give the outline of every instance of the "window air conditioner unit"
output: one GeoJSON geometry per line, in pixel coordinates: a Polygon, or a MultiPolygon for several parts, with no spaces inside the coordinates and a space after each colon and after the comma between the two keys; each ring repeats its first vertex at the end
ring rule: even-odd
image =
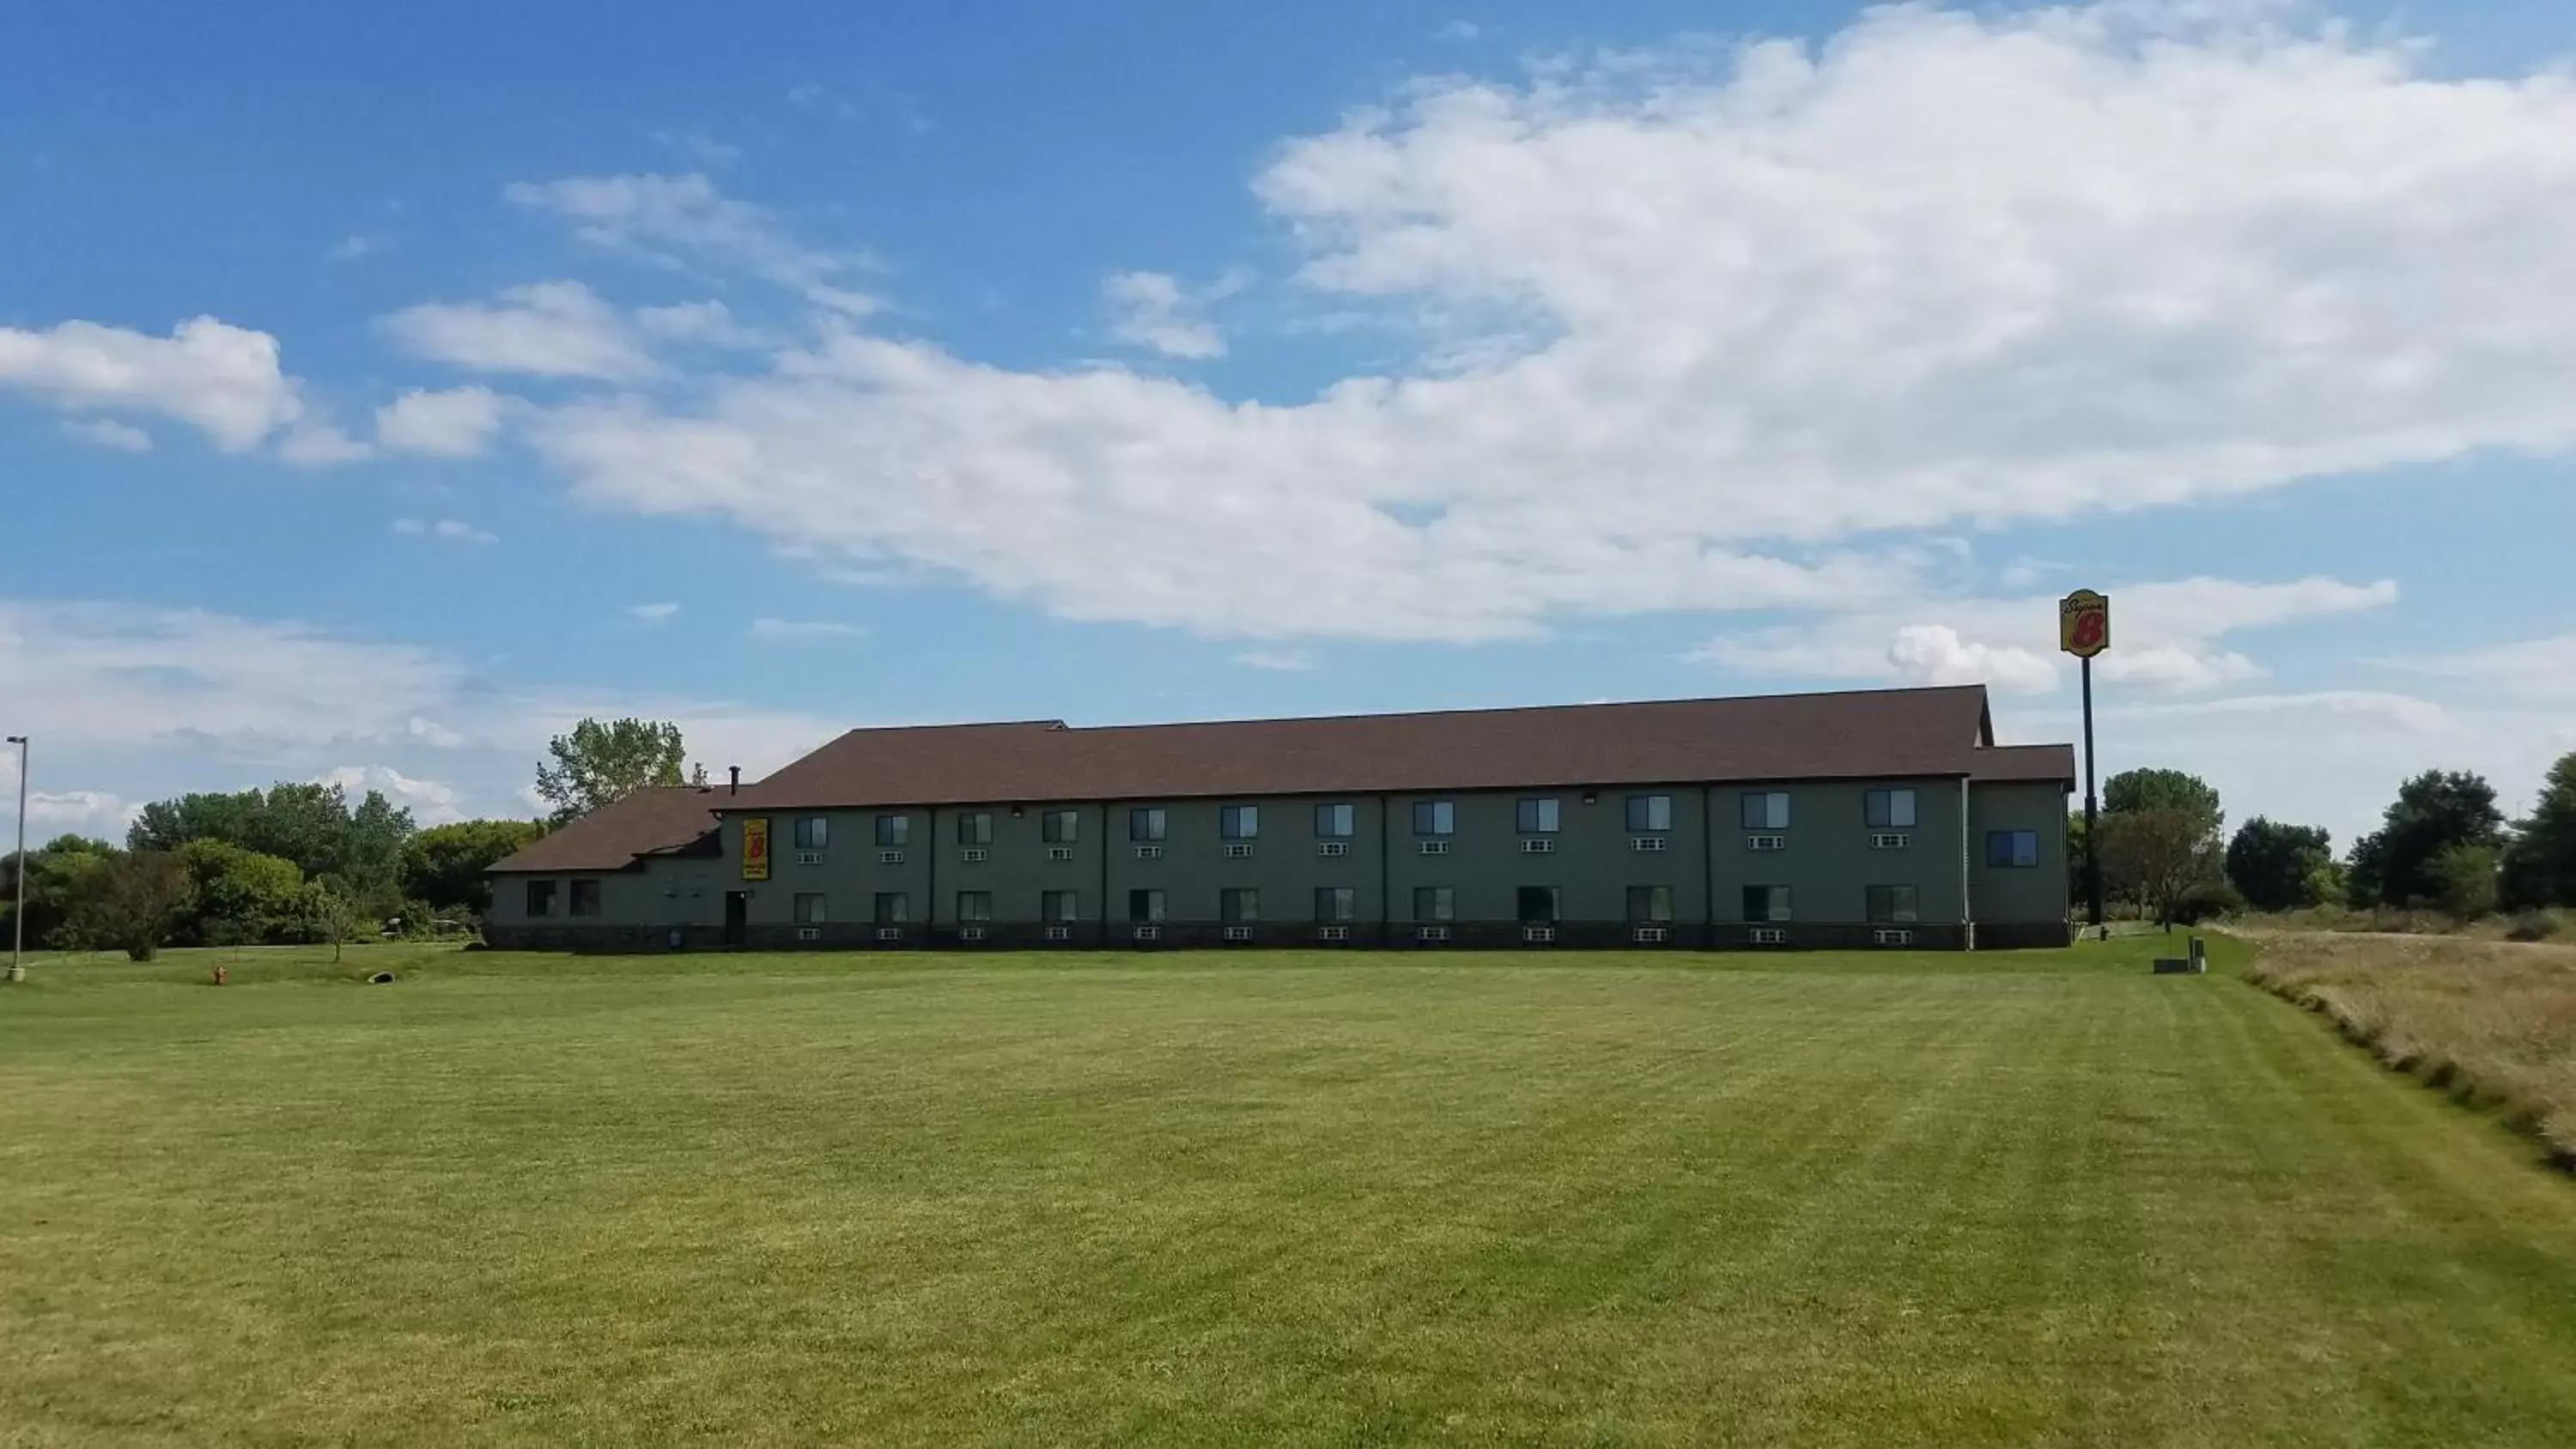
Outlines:
{"type": "Polygon", "coordinates": [[[1521,852],[1527,854],[1545,854],[1554,852],[1556,843],[1552,838],[1539,837],[1541,838],[1525,838],[1520,843],[1521,852]]]}
{"type": "Polygon", "coordinates": [[[1874,943],[1883,946],[1909,946],[1913,944],[1915,934],[1911,929],[1879,929],[1874,932],[1874,943]]]}
{"type": "Polygon", "coordinates": [[[1241,859],[1250,858],[1253,854],[1253,846],[1249,843],[1226,843],[1223,848],[1224,857],[1231,859],[1241,859]]]}
{"type": "Polygon", "coordinates": [[[1777,927],[1764,927],[1758,926],[1751,929],[1749,935],[1753,945],[1785,945],[1787,941],[1787,930],[1777,927]]]}
{"type": "Polygon", "coordinates": [[[1058,924],[1045,926],[1044,938],[1049,941],[1069,941],[1072,935],[1070,926],[1058,924]]]}
{"type": "Polygon", "coordinates": [[[1669,929],[1663,926],[1649,925],[1635,927],[1632,938],[1639,944],[1663,944],[1669,940],[1669,929]]]}
{"type": "Polygon", "coordinates": [[[1447,942],[1450,938],[1450,927],[1443,925],[1424,925],[1417,928],[1417,940],[1423,942],[1447,942]]]}
{"type": "Polygon", "coordinates": [[[1070,861],[1074,859],[1075,852],[1071,846],[1048,846],[1045,857],[1050,861],[1070,861]]]}
{"type": "Polygon", "coordinates": [[[878,928],[876,932],[876,939],[882,942],[889,941],[901,941],[903,934],[902,928],[893,926],[884,926],[878,928]]]}
{"type": "Polygon", "coordinates": [[[1777,851],[1786,849],[1787,841],[1785,835],[1771,834],[1756,834],[1746,836],[1746,848],[1752,851],[1777,851]]]}
{"type": "Polygon", "coordinates": [[[824,853],[820,851],[800,851],[795,854],[795,863],[799,865],[820,865],[824,863],[824,853]]]}
{"type": "Polygon", "coordinates": [[[989,850],[982,848],[967,848],[961,850],[960,855],[961,861],[968,863],[981,863],[989,860],[989,850]]]}
{"type": "Polygon", "coordinates": [[[1142,924],[1134,927],[1133,939],[1140,942],[1157,941],[1162,938],[1162,926],[1150,924],[1142,924]]]}
{"type": "Polygon", "coordinates": [[[959,940],[965,942],[980,942],[986,938],[987,928],[981,925],[962,925],[958,932],[959,940]]]}
{"type": "Polygon", "coordinates": [[[1891,832],[1889,833],[1873,833],[1870,838],[1871,849],[1890,850],[1898,850],[1910,848],[1911,834],[1891,832]]]}
{"type": "Polygon", "coordinates": [[[1547,925],[1530,925],[1523,928],[1523,940],[1528,943],[1552,943],[1556,936],[1555,927],[1547,925]]]}
{"type": "Polygon", "coordinates": [[[1319,939],[1328,942],[1345,942],[1349,940],[1349,927],[1345,925],[1324,925],[1319,928],[1319,939]]]}
{"type": "Polygon", "coordinates": [[[1230,925],[1222,928],[1223,939],[1228,942],[1249,942],[1253,940],[1253,928],[1246,925],[1230,925]]]}
{"type": "Polygon", "coordinates": [[[1633,852],[1645,853],[1659,853],[1668,850],[1668,838],[1659,835],[1631,837],[1630,848],[1633,852]]]}
{"type": "Polygon", "coordinates": [[[903,850],[895,849],[888,849],[878,851],[878,857],[881,864],[901,864],[905,862],[907,856],[903,850]]]}
{"type": "Polygon", "coordinates": [[[808,941],[819,941],[821,937],[820,929],[808,927],[798,929],[796,933],[796,939],[801,942],[808,941]]]}
{"type": "Polygon", "coordinates": [[[1163,855],[1163,847],[1159,845],[1139,845],[1134,848],[1134,857],[1141,860],[1161,859],[1163,855]]]}
{"type": "Polygon", "coordinates": [[[1446,839],[1428,839],[1420,842],[1418,848],[1420,854],[1424,856],[1438,856],[1450,854],[1452,844],[1446,839]]]}
{"type": "Polygon", "coordinates": [[[1318,855],[1325,857],[1338,857],[1347,856],[1350,848],[1348,843],[1343,841],[1325,841],[1318,844],[1318,855]]]}

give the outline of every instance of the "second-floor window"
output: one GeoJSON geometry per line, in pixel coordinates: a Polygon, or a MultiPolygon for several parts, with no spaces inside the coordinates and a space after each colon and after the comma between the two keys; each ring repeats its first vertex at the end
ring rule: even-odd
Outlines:
{"type": "Polygon", "coordinates": [[[1865,888],[1867,918],[1873,922],[1913,922],[1919,919],[1919,889],[1913,885],[1870,885],[1865,888]]]}
{"type": "Polygon", "coordinates": [[[1042,820],[1042,833],[1046,844],[1073,844],[1078,840],[1079,816],[1075,810],[1054,810],[1045,813],[1042,820]]]}
{"type": "Polygon", "coordinates": [[[1220,891],[1220,918],[1224,923],[1235,924],[1256,922],[1260,919],[1259,892],[1256,888],[1227,888],[1220,891]]]}
{"type": "Polygon", "coordinates": [[[803,816],[796,818],[794,826],[794,847],[799,850],[814,851],[826,849],[828,844],[828,818],[821,816],[803,816]]]}
{"type": "Polygon", "coordinates": [[[1659,795],[1631,795],[1626,798],[1626,829],[1634,833],[1666,832],[1672,828],[1672,796],[1659,795]]]}
{"type": "Polygon", "coordinates": [[[1222,839],[1239,841],[1256,839],[1259,832],[1259,807],[1255,805],[1223,805],[1220,810],[1220,835],[1222,839]]]}
{"type": "Polygon", "coordinates": [[[977,847],[988,846],[992,843],[993,819],[991,812],[964,812],[957,818],[957,842],[962,846],[977,847]]]}
{"type": "Polygon", "coordinates": [[[1356,918],[1356,890],[1348,887],[1318,887],[1314,892],[1315,920],[1325,923],[1349,922],[1356,918]]]}
{"type": "Polygon", "coordinates": [[[1628,919],[1633,922],[1667,923],[1672,920],[1672,888],[1666,885],[1628,886],[1626,893],[1628,919]]]}
{"type": "Polygon", "coordinates": [[[1790,887],[1783,885],[1747,885],[1742,890],[1743,919],[1748,922],[1785,922],[1792,919],[1790,887]]]}
{"type": "Polygon", "coordinates": [[[1445,837],[1454,834],[1455,808],[1453,802],[1445,800],[1422,800],[1413,803],[1414,833],[1418,836],[1432,836],[1445,837]]]}
{"type": "Polygon", "coordinates": [[[1355,807],[1347,803],[1323,803],[1315,805],[1315,834],[1322,839],[1347,839],[1355,834],[1355,807]]]}
{"type": "Polygon", "coordinates": [[[1998,868],[2033,868],[2039,864],[2038,832],[2023,830],[2005,830],[1987,832],[1987,865],[1998,868]]]}
{"type": "Polygon", "coordinates": [[[1129,810],[1130,837],[1133,842],[1159,842],[1165,840],[1167,829],[1167,811],[1160,807],[1140,807],[1129,810]]]}
{"type": "Polygon", "coordinates": [[[1556,797],[1522,798],[1518,803],[1516,814],[1518,831],[1523,834],[1553,834],[1559,830],[1560,802],[1556,797]]]}
{"type": "Polygon", "coordinates": [[[1865,794],[1865,824],[1872,829],[1912,829],[1916,824],[1916,792],[1910,788],[1869,789],[1865,794]]]}
{"type": "Polygon", "coordinates": [[[875,817],[874,827],[877,847],[898,848],[908,844],[909,830],[909,816],[905,814],[882,814],[875,817]]]}
{"type": "Polygon", "coordinates": [[[1790,824],[1790,795],[1786,792],[1746,792],[1741,796],[1742,825],[1746,830],[1765,831],[1787,830],[1790,824]]]}
{"type": "Polygon", "coordinates": [[[1413,894],[1413,919],[1420,922],[1448,922],[1454,919],[1454,888],[1445,886],[1424,886],[1415,888],[1413,894]]]}

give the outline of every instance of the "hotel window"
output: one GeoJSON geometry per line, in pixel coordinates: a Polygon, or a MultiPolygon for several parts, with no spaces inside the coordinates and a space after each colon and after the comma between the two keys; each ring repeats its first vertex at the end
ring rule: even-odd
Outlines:
{"type": "Polygon", "coordinates": [[[1041,897],[1041,919],[1049,923],[1062,923],[1073,922],[1079,918],[1079,893],[1072,891],[1044,891],[1041,897]]]}
{"type": "Polygon", "coordinates": [[[1259,806],[1247,805],[1223,805],[1220,810],[1220,837],[1226,840],[1251,840],[1257,838],[1259,831],[1259,806]]]}
{"type": "Polygon", "coordinates": [[[1422,922],[1448,922],[1454,919],[1454,888],[1445,886],[1415,887],[1413,894],[1413,919],[1422,922]]]}
{"type": "Polygon", "coordinates": [[[1742,890],[1743,919],[1748,922],[1785,922],[1792,919],[1790,887],[1783,885],[1747,885],[1742,890]]]}
{"type": "Polygon", "coordinates": [[[1913,922],[1919,920],[1919,889],[1912,885],[1872,885],[1865,888],[1867,917],[1871,922],[1913,922]]]}
{"type": "Polygon", "coordinates": [[[1522,924],[1553,924],[1558,920],[1559,888],[1543,886],[1521,886],[1517,892],[1517,904],[1518,918],[1522,924]]]}
{"type": "Polygon", "coordinates": [[[986,891],[962,891],[957,894],[956,901],[957,920],[961,923],[988,923],[992,918],[991,893],[986,891]]]}
{"type": "Polygon", "coordinates": [[[1749,830],[1775,831],[1788,829],[1790,822],[1790,795],[1786,792],[1748,792],[1742,795],[1742,827],[1749,830]]]}
{"type": "Polygon", "coordinates": [[[793,896],[793,918],[798,925],[817,925],[827,922],[826,896],[820,893],[798,893],[793,896]]]}
{"type": "Polygon", "coordinates": [[[909,828],[909,816],[905,814],[888,814],[875,817],[875,839],[877,847],[886,848],[902,847],[908,844],[909,828]]]}
{"type": "Polygon", "coordinates": [[[1355,834],[1355,807],[1347,803],[1327,803],[1315,805],[1315,835],[1327,839],[1347,839],[1355,834]]]}
{"type": "Polygon", "coordinates": [[[1865,792],[1865,824],[1872,829],[1910,829],[1916,826],[1916,792],[1910,788],[1872,789],[1865,792]]]}
{"type": "Polygon", "coordinates": [[[1554,797],[1523,798],[1518,802],[1516,814],[1518,831],[1523,834],[1552,834],[1558,832],[1560,820],[1560,801],[1554,797]]]}
{"type": "Polygon", "coordinates": [[[1159,889],[1130,889],[1127,918],[1134,923],[1161,923],[1165,918],[1165,893],[1159,889]]]}
{"type": "Polygon", "coordinates": [[[1356,918],[1356,890],[1348,887],[1318,887],[1314,893],[1314,917],[1316,921],[1326,923],[1350,922],[1356,918]]]}
{"type": "Polygon", "coordinates": [[[988,812],[964,812],[957,818],[957,843],[963,846],[974,847],[989,846],[992,841],[992,815],[988,812]]]}
{"type": "Polygon", "coordinates": [[[531,917],[546,917],[551,915],[557,891],[557,883],[552,880],[528,880],[525,889],[525,914],[531,917]]]}
{"type": "Polygon", "coordinates": [[[1454,833],[1454,803],[1446,800],[1425,800],[1414,802],[1412,809],[1415,834],[1419,836],[1448,836],[1454,833]]]}
{"type": "Polygon", "coordinates": [[[601,882],[595,879],[575,879],[570,882],[569,899],[569,913],[577,917],[590,916],[594,917],[601,914],[601,882]]]}
{"type": "Polygon", "coordinates": [[[1071,844],[1077,842],[1079,818],[1078,813],[1072,810],[1054,810],[1045,813],[1042,820],[1043,842],[1050,844],[1071,844]]]}
{"type": "Polygon", "coordinates": [[[821,816],[804,816],[796,818],[794,826],[794,847],[799,850],[813,851],[826,849],[828,842],[828,818],[821,816]]]}
{"type": "Polygon", "coordinates": [[[1220,891],[1220,920],[1228,924],[1254,923],[1260,919],[1259,892],[1256,888],[1226,888],[1220,891]]]}
{"type": "Polygon", "coordinates": [[[2009,830],[1987,832],[1987,863],[1992,868],[2032,868],[2039,864],[2038,832],[2034,831],[2018,831],[2009,830]]]}
{"type": "Polygon", "coordinates": [[[1147,842],[1159,842],[1165,840],[1167,828],[1167,811],[1160,807],[1141,807],[1130,809],[1130,837],[1132,841],[1147,842]]]}
{"type": "Polygon", "coordinates": [[[1627,887],[1626,894],[1628,919],[1633,922],[1650,923],[1669,923],[1672,919],[1672,887],[1664,885],[1627,887]]]}
{"type": "Polygon", "coordinates": [[[1672,796],[1658,795],[1629,795],[1626,800],[1626,829],[1633,833],[1665,832],[1671,829],[1672,796]]]}
{"type": "Polygon", "coordinates": [[[879,926],[898,926],[908,923],[908,898],[905,892],[881,892],[875,894],[873,916],[875,924],[879,926]]]}

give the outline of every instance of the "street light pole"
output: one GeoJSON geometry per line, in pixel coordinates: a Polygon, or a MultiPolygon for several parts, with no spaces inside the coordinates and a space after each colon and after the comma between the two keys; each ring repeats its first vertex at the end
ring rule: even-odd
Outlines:
{"type": "Polygon", "coordinates": [[[22,982],[25,978],[23,959],[24,922],[27,908],[26,889],[26,853],[25,836],[30,742],[27,736],[9,736],[7,742],[18,746],[21,751],[17,821],[16,879],[12,914],[13,936],[11,961],[7,976],[10,982],[22,982]]]}

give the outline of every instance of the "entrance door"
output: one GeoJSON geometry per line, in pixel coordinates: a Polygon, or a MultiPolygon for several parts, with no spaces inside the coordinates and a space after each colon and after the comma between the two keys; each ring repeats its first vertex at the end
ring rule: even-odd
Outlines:
{"type": "Polygon", "coordinates": [[[722,941],[729,946],[739,946],[745,944],[747,937],[748,891],[728,891],[725,895],[725,910],[722,941]]]}

